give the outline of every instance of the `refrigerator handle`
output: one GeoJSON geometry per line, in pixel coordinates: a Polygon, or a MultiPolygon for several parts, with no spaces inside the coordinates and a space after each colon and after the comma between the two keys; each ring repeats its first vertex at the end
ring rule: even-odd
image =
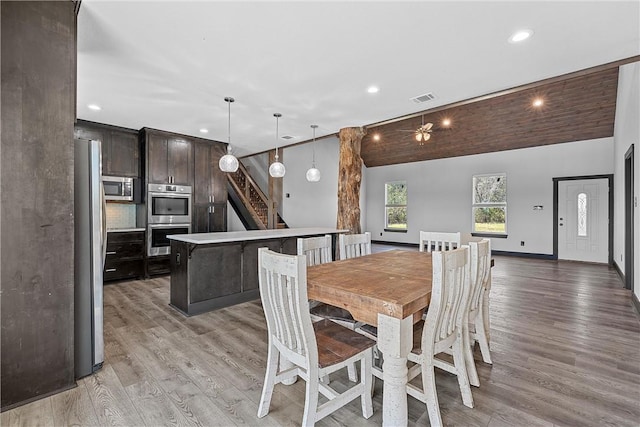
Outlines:
{"type": "Polygon", "coordinates": [[[102,211],[101,215],[102,219],[101,226],[102,230],[102,262],[103,270],[106,261],[107,243],[107,237],[106,214],[106,199],[103,185],[101,179],[101,186],[100,184],[101,192],[101,203],[102,211]]]}

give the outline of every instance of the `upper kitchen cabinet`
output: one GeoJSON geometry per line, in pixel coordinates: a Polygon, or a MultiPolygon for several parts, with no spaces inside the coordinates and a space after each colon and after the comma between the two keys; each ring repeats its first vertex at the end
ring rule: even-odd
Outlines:
{"type": "Polygon", "coordinates": [[[227,231],[226,215],[227,203],[227,175],[218,168],[219,160],[226,152],[226,144],[222,143],[203,140],[195,140],[194,145],[195,160],[194,165],[193,212],[192,219],[192,233],[227,231]]]}
{"type": "Polygon", "coordinates": [[[77,120],[75,127],[75,138],[96,139],[101,141],[102,149],[102,175],[109,176],[140,177],[140,149],[138,135],[138,131],[130,129],[81,120],[77,120]]]}
{"type": "Polygon", "coordinates": [[[226,204],[227,200],[227,181],[226,174],[219,169],[219,160],[226,152],[226,144],[222,143],[198,140],[194,144],[195,159],[194,166],[194,173],[195,181],[193,198],[195,203],[209,203],[213,202],[226,204]]]}
{"type": "Polygon", "coordinates": [[[146,147],[147,171],[147,183],[153,183],[166,184],[193,185],[193,143],[190,138],[177,134],[144,128],[141,136],[146,147]]]}

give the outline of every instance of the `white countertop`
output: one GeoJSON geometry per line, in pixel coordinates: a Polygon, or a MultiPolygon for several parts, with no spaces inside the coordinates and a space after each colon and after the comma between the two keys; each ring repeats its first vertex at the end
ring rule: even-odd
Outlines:
{"type": "Polygon", "coordinates": [[[295,228],[283,229],[261,230],[226,232],[204,233],[173,235],[166,236],[170,239],[195,244],[207,244],[233,242],[269,239],[293,237],[311,235],[318,235],[348,232],[350,230],[342,229],[314,227],[308,228],[295,228]]]}
{"type": "Polygon", "coordinates": [[[139,227],[135,228],[109,228],[108,227],[107,232],[132,232],[143,231],[147,230],[143,227],[139,227]]]}

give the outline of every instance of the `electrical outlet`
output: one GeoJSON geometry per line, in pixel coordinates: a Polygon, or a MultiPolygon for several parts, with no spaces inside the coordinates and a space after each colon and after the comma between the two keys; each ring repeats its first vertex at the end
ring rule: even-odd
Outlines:
{"type": "Polygon", "coordinates": [[[521,246],[525,246],[525,241],[522,241],[520,242],[521,246]]]}

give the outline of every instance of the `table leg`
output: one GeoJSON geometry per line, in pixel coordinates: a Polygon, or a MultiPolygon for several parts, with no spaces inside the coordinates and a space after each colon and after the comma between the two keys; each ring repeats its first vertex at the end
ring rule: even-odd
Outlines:
{"type": "Polygon", "coordinates": [[[407,363],[407,355],[411,351],[413,343],[413,315],[403,319],[392,318],[383,314],[378,314],[378,348],[383,354],[383,426],[406,426],[408,422],[408,413],[406,388],[408,372],[407,363]]]}

